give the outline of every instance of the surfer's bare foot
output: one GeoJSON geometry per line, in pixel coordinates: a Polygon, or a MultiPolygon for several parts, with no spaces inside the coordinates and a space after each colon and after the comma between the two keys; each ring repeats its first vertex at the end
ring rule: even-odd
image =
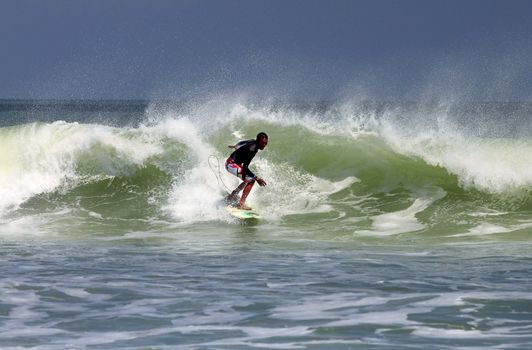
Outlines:
{"type": "Polygon", "coordinates": [[[235,205],[237,204],[240,198],[239,198],[238,194],[235,194],[234,192],[230,194],[226,197],[226,203],[230,204],[235,205]]]}
{"type": "Polygon", "coordinates": [[[243,210],[252,210],[252,208],[247,206],[244,204],[239,204],[237,208],[243,210]]]}

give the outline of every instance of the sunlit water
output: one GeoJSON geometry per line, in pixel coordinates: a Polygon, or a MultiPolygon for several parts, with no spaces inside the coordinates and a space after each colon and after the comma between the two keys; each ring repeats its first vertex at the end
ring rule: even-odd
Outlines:
{"type": "Polygon", "coordinates": [[[126,104],[123,110],[105,104],[98,110],[74,104],[81,116],[64,107],[58,111],[47,109],[36,116],[20,107],[16,113],[6,108],[0,141],[5,151],[0,158],[0,349],[420,349],[527,349],[532,341],[532,298],[531,265],[532,202],[527,189],[532,180],[528,155],[532,149],[524,123],[519,135],[472,134],[468,128],[451,128],[459,123],[485,125],[476,119],[437,121],[435,125],[418,125],[416,114],[336,109],[252,108],[238,103],[227,108],[161,109],[154,105],[126,104]],[[249,201],[261,213],[261,220],[241,222],[229,216],[221,203],[224,191],[238,183],[218,167],[228,153],[226,145],[264,129],[270,134],[270,145],[252,164],[269,183],[266,188],[254,188],[249,201]],[[411,122],[424,131],[402,130],[394,117],[411,122]]]}

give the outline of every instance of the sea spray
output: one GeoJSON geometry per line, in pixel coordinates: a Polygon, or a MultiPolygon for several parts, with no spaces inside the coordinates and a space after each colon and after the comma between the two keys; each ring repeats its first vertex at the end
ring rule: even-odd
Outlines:
{"type": "Polygon", "coordinates": [[[532,206],[526,191],[531,179],[528,159],[529,141],[522,137],[490,137],[486,134],[472,134],[471,128],[462,128],[449,108],[369,103],[297,105],[283,104],[264,105],[236,101],[212,102],[204,104],[159,108],[155,104],[147,107],[144,121],[135,126],[71,122],[33,123],[1,128],[0,143],[11,152],[4,152],[0,159],[2,182],[2,210],[5,220],[19,220],[27,215],[39,215],[44,222],[58,222],[67,216],[83,218],[79,226],[120,222],[118,231],[168,223],[183,225],[229,221],[221,203],[225,193],[238,185],[239,181],[224,170],[223,164],[230,151],[227,146],[240,140],[253,138],[259,130],[270,134],[270,145],[258,154],[251,165],[268,183],[266,188],[256,187],[252,191],[248,202],[259,209],[263,218],[273,224],[286,222],[327,227],[330,235],[422,233],[441,227],[450,227],[448,234],[459,234],[483,225],[520,228],[526,218],[520,214],[532,206]],[[208,161],[214,155],[220,167],[213,172],[208,161]],[[477,216],[479,212],[506,213],[494,216],[477,216]],[[392,229],[387,223],[391,220],[397,223],[392,229]]]}

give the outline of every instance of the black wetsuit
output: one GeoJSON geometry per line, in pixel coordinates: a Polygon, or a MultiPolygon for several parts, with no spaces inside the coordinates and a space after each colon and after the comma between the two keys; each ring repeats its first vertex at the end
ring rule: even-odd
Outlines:
{"type": "Polygon", "coordinates": [[[243,174],[242,174],[244,179],[246,175],[255,178],[256,176],[251,171],[248,167],[251,161],[254,157],[259,149],[256,140],[252,139],[252,140],[241,141],[236,144],[236,150],[231,154],[229,158],[235,163],[241,166],[243,174]]]}

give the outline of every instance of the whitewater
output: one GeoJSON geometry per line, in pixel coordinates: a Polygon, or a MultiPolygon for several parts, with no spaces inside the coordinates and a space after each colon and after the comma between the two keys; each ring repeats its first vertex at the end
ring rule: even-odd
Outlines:
{"type": "Polygon", "coordinates": [[[221,96],[188,101],[0,101],[0,296],[0,348],[5,349],[123,349],[240,349],[263,348],[288,349],[458,349],[524,349],[532,340],[532,312],[530,240],[532,229],[532,126],[529,121],[532,106],[524,103],[454,103],[448,102],[406,103],[358,101],[308,103],[251,100],[221,96]],[[251,169],[268,182],[268,187],[254,187],[247,202],[261,214],[262,220],[240,222],[227,214],[221,200],[239,181],[223,169],[231,144],[254,137],[260,130],[269,134],[269,146],[255,157],[251,169]]]}

